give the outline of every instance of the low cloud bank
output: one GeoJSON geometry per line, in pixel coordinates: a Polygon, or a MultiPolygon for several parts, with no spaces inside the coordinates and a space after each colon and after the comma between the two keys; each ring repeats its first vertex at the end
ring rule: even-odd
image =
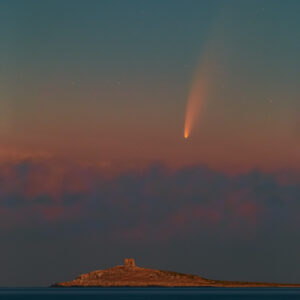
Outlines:
{"type": "Polygon", "coordinates": [[[202,165],[171,171],[159,164],[154,164],[141,171],[130,171],[107,177],[102,168],[66,163],[46,159],[38,161],[26,160],[16,163],[1,163],[0,168],[0,232],[3,254],[0,261],[4,274],[0,275],[0,285],[43,285],[55,280],[64,280],[95,267],[95,261],[100,262],[102,267],[121,262],[124,256],[135,256],[143,265],[199,274],[200,270],[209,277],[224,279],[281,281],[296,281],[300,274],[296,264],[300,247],[298,232],[300,228],[300,185],[296,173],[287,171],[275,174],[266,174],[258,170],[234,176],[212,170],[202,165]]]}

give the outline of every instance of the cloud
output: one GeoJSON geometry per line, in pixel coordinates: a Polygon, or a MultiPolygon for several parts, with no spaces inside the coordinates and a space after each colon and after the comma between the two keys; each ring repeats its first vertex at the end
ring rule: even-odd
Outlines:
{"type": "Polygon", "coordinates": [[[0,167],[1,190],[0,211],[6,215],[6,222],[15,227],[36,224],[42,224],[49,226],[54,222],[61,222],[71,224],[81,222],[87,230],[101,232],[109,236],[126,239],[137,239],[143,236],[154,239],[196,235],[203,230],[215,230],[220,227],[227,235],[244,234],[244,231],[255,232],[278,218],[285,218],[285,222],[297,222],[295,212],[299,206],[300,188],[298,182],[278,180],[277,174],[266,174],[258,171],[232,176],[211,170],[203,165],[172,171],[159,164],[155,164],[142,171],[133,171],[123,172],[112,177],[106,177],[101,168],[65,163],[51,159],[46,159],[42,161],[26,160],[15,163],[3,164],[0,167]]]}
{"type": "Polygon", "coordinates": [[[300,246],[298,240],[300,187],[296,172],[267,174],[258,170],[234,176],[212,170],[202,165],[172,171],[160,164],[154,164],[142,170],[131,169],[108,177],[103,167],[61,161],[47,158],[38,160],[28,159],[0,164],[0,235],[3,248],[1,264],[4,274],[0,279],[1,285],[47,285],[58,280],[65,280],[98,267],[108,267],[115,263],[120,263],[124,256],[134,256],[142,265],[194,273],[212,278],[248,280],[283,281],[296,281],[300,274],[297,268],[293,269],[294,262],[298,257],[300,246]]]}

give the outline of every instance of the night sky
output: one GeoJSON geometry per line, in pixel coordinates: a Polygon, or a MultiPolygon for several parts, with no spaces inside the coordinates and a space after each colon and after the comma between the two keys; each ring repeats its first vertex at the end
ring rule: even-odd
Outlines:
{"type": "Polygon", "coordinates": [[[68,280],[82,273],[123,263],[124,257],[135,257],[137,265],[196,274],[215,279],[300,283],[300,217],[300,56],[300,0],[179,0],[50,0],[0,0],[0,268],[0,286],[46,286],[57,281],[68,280]],[[188,138],[184,137],[187,126],[189,130],[188,138]]]}

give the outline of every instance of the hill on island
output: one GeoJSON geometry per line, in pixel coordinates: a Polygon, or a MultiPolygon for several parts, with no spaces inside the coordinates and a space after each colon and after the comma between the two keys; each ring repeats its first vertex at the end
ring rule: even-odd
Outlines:
{"type": "Polygon", "coordinates": [[[134,259],[126,258],[124,265],[117,266],[104,270],[98,270],[79,275],[78,277],[71,281],[56,283],[51,287],[148,287],[152,286],[171,287],[232,287],[300,287],[300,285],[296,284],[263,283],[249,282],[229,281],[211,280],[195,275],[178,273],[171,271],[165,271],[139,267],[135,265],[134,259]]]}

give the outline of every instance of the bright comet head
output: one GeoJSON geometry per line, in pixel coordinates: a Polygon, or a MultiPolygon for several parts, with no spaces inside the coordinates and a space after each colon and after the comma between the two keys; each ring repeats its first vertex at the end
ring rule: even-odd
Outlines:
{"type": "Polygon", "coordinates": [[[184,138],[187,139],[189,135],[187,131],[185,131],[184,134],[184,138]]]}

